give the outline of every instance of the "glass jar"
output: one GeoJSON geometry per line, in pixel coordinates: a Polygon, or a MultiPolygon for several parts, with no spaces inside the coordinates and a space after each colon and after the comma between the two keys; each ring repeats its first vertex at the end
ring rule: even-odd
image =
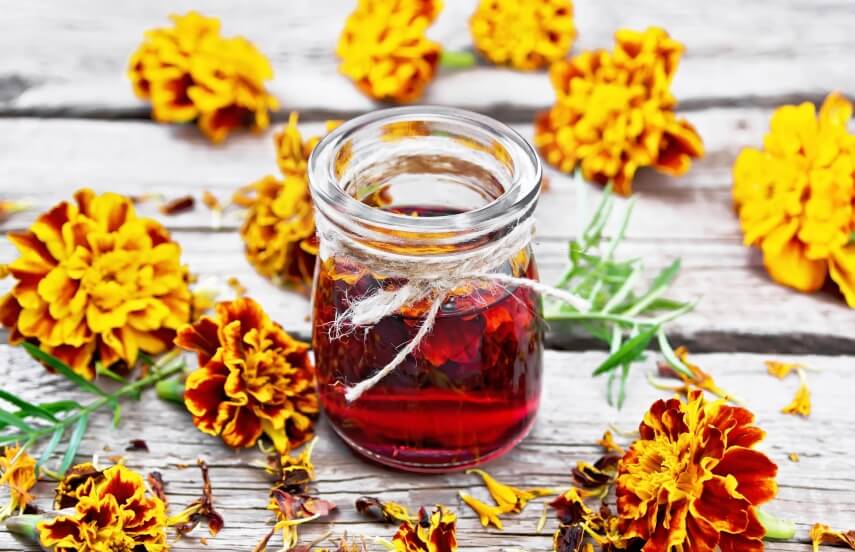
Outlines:
{"type": "Polygon", "coordinates": [[[518,234],[523,228],[532,228],[532,215],[540,192],[541,168],[533,148],[512,129],[490,118],[462,110],[434,107],[405,107],[378,111],[350,120],[319,142],[308,163],[320,243],[313,298],[313,342],[320,399],[330,424],[349,446],[376,462],[411,471],[444,471],[472,466],[507,452],[531,430],[540,401],[543,329],[540,295],[510,278],[538,278],[530,246],[531,232],[520,241],[518,234]],[[407,303],[370,324],[340,324],[354,304],[381,291],[394,294],[413,279],[402,275],[425,268],[427,286],[437,286],[442,291],[407,303]],[[431,312],[436,313],[429,330],[405,359],[356,400],[346,400],[346,389],[376,374],[413,340],[431,312]],[[467,281],[455,268],[477,272],[486,274],[467,281]],[[501,282],[490,279],[496,274],[507,277],[501,282]]]}

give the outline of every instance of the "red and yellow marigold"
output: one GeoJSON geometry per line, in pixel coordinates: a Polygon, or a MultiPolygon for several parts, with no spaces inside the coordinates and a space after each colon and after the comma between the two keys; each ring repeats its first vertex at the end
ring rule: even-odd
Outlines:
{"type": "Polygon", "coordinates": [[[94,360],[108,367],[118,363],[125,367],[133,366],[140,352],[158,355],[170,346],[177,328],[189,320],[191,296],[187,282],[187,268],[180,263],[180,248],[163,226],[155,220],[138,217],[130,199],[114,193],[97,194],[85,188],[74,194],[74,201],[64,201],[43,214],[25,232],[11,232],[7,235],[19,252],[19,257],[7,266],[17,283],[0,302],[0,323],[10,329],[10,342],[19,343],[25,340],[38,344],[42,349],[67,363],[78,373],[89,379],[95,376],[94,360]]]}
{"type": "Polygon", "coordinates": [[[775,478],[778,468],[768,457],[754,448],[765,434],[753,424],[754,416],[744,408],[726,405],[724,401],[706,402],[700,391],[692,391],[686,403],[676,399],[657,401],[645,415],[639,429],[640,437],[628,450],[620,463],[616,483],[619,532],[629,544],[637,543],[643,552],[686,550],[714,551],[718,545],[722,552],[762,552],[765,530],[758,519],[756,507],[772,499],[778,490],[775,478]]]}
{"type": "Polygon", "coordinates": [[[310,440],[319,409],[314,383],[314,370],[308,355],[308,345],[292,338],[251,299],[242,298],[234,301],[218,303],[215,317],[204,316],[193,324],[181,328],[175,341],[178,346],[197,353],[200,367],[188,376],[185,386],[184,401],[197,428],[206,433],[221,437],[226,444],[236,448],[254,446],[262,434],[266,434],[281,453],[310,440]]]}
{"type": "Polygon", "coordinates": [[[41,545],[55,552],[76,552],[80,551],[97,552],[132,551],[159,552],[168,550],[166,539],[166,513],[163,501],[147,492],[143,477],[122,465],[115,465],[99,473],[98,477],[87,477],[74,493],[73,513],[41,521],[36,525],[41,545]]]}

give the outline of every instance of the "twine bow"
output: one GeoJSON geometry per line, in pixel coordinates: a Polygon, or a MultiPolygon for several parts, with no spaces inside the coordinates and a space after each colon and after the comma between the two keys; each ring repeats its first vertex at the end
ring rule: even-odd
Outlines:
{"type": "Polygon", "coordinates": [[[416,349],[433,328],[440,308],[454,289],[473,281],[496,283],[501,285],[524,287],[566,303],[583,312],[590,308],[587,301],[566,291],[526,278],[522,278],[496,272],[509,259],[529,245],[534,233],[534,222],[530,220],[519,224],[503,238],[468,252],[460,252],[448,257],[427,257],[416,260],[412,257],[388,252],[380,252],[362,245],[355,241],[343,239],[340,233],[331,228],[328,222],[318,217],[317,226],[322,242],[330,251],[374,272],[392,278],[408,282],[393,290],[377,289],[351,301],[347,309],[337,315],[329,330],[331,339],[337,339],[359,326],[372,326],[406,306],[428,300],[430,305],[415,336],[398,351],[394,358],[372,376],[346,389],[345,400],[353,402],[399,366],[416,349]]]}

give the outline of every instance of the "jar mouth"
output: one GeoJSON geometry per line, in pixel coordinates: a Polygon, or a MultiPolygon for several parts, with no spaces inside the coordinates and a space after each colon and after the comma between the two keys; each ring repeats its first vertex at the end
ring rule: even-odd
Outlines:
{"type": "Polygon", "coordinates": [[[421,239],[470,239],[506,226],[513,226],[530,216],[539,195],[542,172],[540,161],[532,146],[510,127],[486,116],[457,108],[426,106],[410,106],[379,110],[352,119],[331,132],[318,143],[308,160],[308,174],[312,196],[319,214],[337,226],[348,229],[357,235],[374,230],[385,236],[417,236],[421,239]],[[500,184],[502,191],[483,205],[451,214],[423,217],[417,217],[382,209],[368,204],[345,189],[348,172],[341,165],[360,159],[360,143],[369,142],[376,146],[380,140],[389,140],[381,146],[386,151],[419,151],[420,147],[445,141],[458,147],[468,146],[483,159],[492,154],[505,166],[500,184]],[[409,129],[402,136],[389,138],[389,128],[409,129]],[[419,134],[419,128],[428,129],[419,134]]]}

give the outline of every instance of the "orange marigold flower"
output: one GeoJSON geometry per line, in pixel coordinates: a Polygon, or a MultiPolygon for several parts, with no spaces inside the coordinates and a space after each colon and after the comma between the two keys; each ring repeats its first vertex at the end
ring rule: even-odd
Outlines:
{"type": "Polygon", "coordinates": [[[812,548],[813,552],[818,552],[821,544],[846,545],[855,551],[855,530],[843,531],[834,530],[826,525],[817,523],[812,526],[810,532],[810,536],[812,543],[812,548]]]}
{"type": "Polygon", "coordinates": [[[35,472],[36,460],[16,445],[4,447],[4,456],[0,456],[0,486],[9,486],[10,502],[0,510],[0,521],[16,513],[22,513],[28,504],[33,500],[33,496],[28,492],[33,488],[37,480],[35,472]]]}
{"type": "Polygon", "coordinates": [[[410,102],[417,100],[425,88],[434,78],[441,53],[441,46],[424,35],[442,8],[442,0],[359,0],[356,8],[349,16],[340,37],[336,51],[341,60],[340,71],[354,82],[359,90],[370,97],[381,101],[410,102]]]}
{"type": "Polygon", "coordinates": [[[620,462],[616,487],[619,530],[626,540],[645,543],[641,550],[648,552],[676,549],[713,550],[718,546],[724,552],[762,552],[765,529],[758,519],[755,507],[772,499],[778,490],[775,478],[778,468],[768,457],[753,448],[764,437],[764,432],[753,424],[754,416],[747,409],[726,405],[723,401],[707,402],[700,391],[693,391],[686,402],[675,399],[657,401],[645,415],[639,429],[640,437],[631,447],[620,462]]]}
{"type": "Polygon", "coordinates": [[[10,342],[17,343],[26,340],[36,343],[45,351],[69,364],[75,371],[89,379],[95,376],[94,359],[109,367],[121,361],[125,367],[133,367],[140,351],[158,355],[170,346],[177,328],[189,320],[191,297],[187,282],[187,268],[180,263],[180,247],[161,224],[151,219],[138,217],[130,199],[113,193],[97,194],[84,188],[74,194],[74,202],[62,202],[40,217],[24,232],[12,232],[7,235],[21,255],[8,266],[17,284],[0,302],[0,323],[10,329],[10,342]]]}
{"type": "Polygon", "coordinates": [[[148,552],[159,552],[168,550],[165,529],[166,520],[165,505],[160,499],[147,493],[143,477],[122,465],[115,465],[104,471],[101,479],[88,478],[78,491],[78,499],[74,506],[74,513],[39,522],[36,527],[41,545],[56,552],[74,552],[78,551],[109,552],[120,550],[144,550],[148,552]]]}
{"type": "Polygon", "coordinates": [[[832,93],[825,100],[818,115],[812,102],[780,107],[773,113],[762,149],[744,148],[733,165],[733,198],[744,234],[744,244],[761,248],[766,268],[772,279],[779,283],[808,293],[822,288],[828,274],[841,290],[849,306],[855,308],[855,136],[848,131],[847,124],[852,115],[853,105],[838,93],[832,93]]]}
{"type": "Polygon", "coordinates": [[[521,2],[514,0],[481,0],[469,23],[472,40],[478,52],[494,64],[506,65],[523,70],[538,69],[563,58],[570,49],[576,34],[573,17],[573,3],[569,0],[532,0],[521,2]]]}
{"type": "Polygon", "coordinates": [[[690,168],[691,159],[703,156],[703,144],[693,125],[675,115],[676,100],[669,90],[683,47],[662,29],[650,28],[643,32],[620,30],[615,34],[616,44],[612,52],[601,50],[587,51],[569,60],[557,62],[551,66],[550,74],[558,98],[551,111],[539,113],[535,121],[535,141],[546,161],[568,173],[580,167],[585,178],[603,184],[612,183],[616,192],[628,195],[637,169],[649,166],[667,174],[682,175],[690,168]]]}
{"type": "Polygon", "coordinates": [[[294,286],[309,285],[313,277],[317,250],[313,207],[306,178],[288,175],[283,181],[269,175],[260,180],[242,188],[240,192],[250,203],[246,218],[241,228],[247,258],[259,273],[280,283],[294,286]]]}
{"type": "Polygon", "coordinates": [[[254,129],[265,129],[269,124],[269,111],[277,109],[277,100],[265,90],[264,82],[273,78],[272,66],[252,43],[241,37],[225,38],[221,36],[219,20],[192,11],[183,16],[171,15],[174,27],[152,29],[146,32],[144,41],[132,55],[129,64],[128,73],[137,96],[151,101],[153,117],[159,122],[180,123],[196,120],[203,133],[214,142],[221,142],[233,128],[249,123],[254,129]]]}
{"type": "Polygon", "coordinates": [[[456,552],[458,547],[456,537],[456,515],[441,505],[437,505],[433,512],[428,514],[424,507],[420,509],[417,522],[404,521],[392,539],[392,549],[396,552],[456,552]]]}
{"type": "Polygon", "coordinates": [[[319,410],[318,399],[314,385],[314,370],[308,355],[308,345],[292,338],[277,323],[273,322],[256,302],[248,298],[234,300],[216,305],[216,317],[205,316],[193,324],[181,327],[175,340],[176,345],[198,353],[199,368],[188,376],[185,386],[184,400],[196,426],[203,432],[220,437],[231,447],[252,447],[263,433],[269,437],[278,451],[284,452],[309,440],[312,436],[313,426],[319,410]]]}

